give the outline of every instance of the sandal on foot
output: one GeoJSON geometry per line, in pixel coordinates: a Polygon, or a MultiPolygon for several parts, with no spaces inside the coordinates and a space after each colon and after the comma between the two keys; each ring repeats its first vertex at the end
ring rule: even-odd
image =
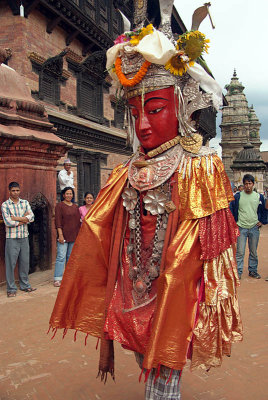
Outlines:
{"type": "Polygon", "coordinates": [[[61,285],[61,281],[54,281],[54,287],[60,287],[61,285]]]}
{"type": "Polygon", "coordinates": [[[30,287],[30,288],[23,289],[19,289],[25,292],[29,292],[28,293],[38,290],[35,288],[30,287]]]}
{"type": "Polygon", "coordinates": [[[8,298],[12,297],[16,297],[16,292],[7,292],[7,296],[8,298]]]}

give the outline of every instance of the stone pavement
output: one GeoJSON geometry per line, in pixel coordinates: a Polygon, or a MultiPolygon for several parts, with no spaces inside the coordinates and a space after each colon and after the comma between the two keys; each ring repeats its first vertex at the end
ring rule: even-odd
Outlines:
{"type": "MultiPolygon", "coordinates": [[[[30,276],[31,284],[39,289],[35,292],[30,294],[19,291],[16,298],[7,299],[4,286],[0,290],[0,400],[143,400],[143,384],[138,382],[139,370],[132,354],[117,345],[115,350],[116,364],[116,384],[109,378],[105,385],[96,379],[98,359],[98,351],[96,351],[96,339],[88,337],[87,346],[84,346],[84,335],[78,332],[76,342],[73,341],[73,333],[69,331],[63,341],[59,332],[53,340],[46,335],[49,317],[58,291],[52,285],[52,271],[34,273],[30,276]]],[[[267,347],[267,335],[268,281],[250,279],[245,271],[241,283],[239,294],[245,337],[243,342],[234,345],[232,357],[224,359],[222,367],[208,372],[190,372],[187,365],[182,376],[182,400],[268,400],[267,378],[268,374],[267,347]]],[[[262,229],[259,248],[260,262],[259,272],[264,279],[268,274],[268,225],[262,229]]]]}

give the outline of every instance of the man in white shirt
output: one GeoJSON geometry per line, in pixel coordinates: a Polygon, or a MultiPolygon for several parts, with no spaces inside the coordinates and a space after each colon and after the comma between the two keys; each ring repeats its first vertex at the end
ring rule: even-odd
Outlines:
{"type": "MultiPolygon", "coordinates": [[[[71,170],[71,163],[70,159],[65,159],[64,162],[64,169],[59,172],[58,177],[59,182],[61,191],[66,187],[70,187],[74,188],[74,184],[73,173],[71,170]]],[[[61,200],[63,200],[62,196],[61,195],[61,200]]]]}

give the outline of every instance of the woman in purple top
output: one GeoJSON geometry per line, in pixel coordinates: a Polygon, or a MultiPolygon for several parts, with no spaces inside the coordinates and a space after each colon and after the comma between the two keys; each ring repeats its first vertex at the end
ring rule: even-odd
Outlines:
{"type": "Polygon", "coordinates": [[[86,192],[84,198],[84,205],[80,207],[79,208],[80,216],[82,222],[84,218],[88,212],[92,205],[94,201],[94,197],[90,192],[86,192]]]}
{"type": "Polygon", "coordinates": [[[55,212],[55,223],[57,231],[58,236],[57,243],[57,252],[55,268],[54,279],[54,287],[60,287],[65,265],[68,261],[75,241],[79,231],[81,225],[80,222],[80,215],[78,207],[76,204],[72,203],[72,200],[74,196],[74,191],[72,187],[67,187],[62,190],[63,200],[56,205],[55,212]]]}

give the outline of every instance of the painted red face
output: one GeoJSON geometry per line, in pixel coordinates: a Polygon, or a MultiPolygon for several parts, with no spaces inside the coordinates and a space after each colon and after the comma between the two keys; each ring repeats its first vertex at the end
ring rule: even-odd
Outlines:
{"type": "Polygon", "coordinates": [[[139,96],[129,99],[129,104],[131,108],[131,112],[135,119],[135,128],[137,136],[142,146],[146,150],[151,150],[172,139],[178,135],[178,123],[176,115],[175,107],[177,107],[177,103],[175,102],[174,91],[174,87],[168,87],[170,88],[161,89],[145,94],[144,99],[144,110],[142,110],[142,103],[141,96],[139,96]]]}

